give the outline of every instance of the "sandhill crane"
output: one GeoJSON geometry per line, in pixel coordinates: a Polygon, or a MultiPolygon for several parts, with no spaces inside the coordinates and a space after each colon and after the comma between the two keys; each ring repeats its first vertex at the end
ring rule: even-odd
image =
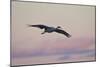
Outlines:
{"type": "Polygon", "coordinates": [[[59,26],[57,26],[57,28],[47,26],[45,25],[39,24],[37,25],[27,25],[30,27],[36,27],[42,29],[44,29],[44,32],[40,33],[42,34],[47,33],[45,32],[50,33],[55,32],[63,34],[67,37],[69,37],[67,38],[71,37],[71,35],[63,30],[59,28],[62,28],[59,26]]]}

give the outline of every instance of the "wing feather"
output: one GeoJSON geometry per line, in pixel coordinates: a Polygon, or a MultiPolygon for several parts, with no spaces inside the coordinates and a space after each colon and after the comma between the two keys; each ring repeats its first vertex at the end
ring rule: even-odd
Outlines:
{"type": "Polygon", "coordinates": [[[39,24],[41,25],[27,25],[31,27],[36,27],[42,29],[46,28],[45,29],[48,27],[44,25],[39,24]]]}
{"type": "Polygon", "coordinates": [[[71,35],[63,30],[59,29],[56,29],[55,32],[63,34],[69,38],[70,36],[71,38],[71,35]]]}

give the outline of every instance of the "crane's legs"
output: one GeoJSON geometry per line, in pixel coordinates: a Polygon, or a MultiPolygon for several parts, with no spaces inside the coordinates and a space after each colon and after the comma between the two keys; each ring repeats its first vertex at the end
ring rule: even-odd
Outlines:
{"type": "Polygon", "coordinates": [[[45,31],[40,34],[42,34],[47,33],[45,31]]]}

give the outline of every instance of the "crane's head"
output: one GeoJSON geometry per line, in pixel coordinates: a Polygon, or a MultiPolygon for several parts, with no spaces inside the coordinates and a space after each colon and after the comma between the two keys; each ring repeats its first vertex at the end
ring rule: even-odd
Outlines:
{"type": "Polygon", "coordinates": [[[57,28],[62,28],[59,26],[57,26],[57,28]]]}

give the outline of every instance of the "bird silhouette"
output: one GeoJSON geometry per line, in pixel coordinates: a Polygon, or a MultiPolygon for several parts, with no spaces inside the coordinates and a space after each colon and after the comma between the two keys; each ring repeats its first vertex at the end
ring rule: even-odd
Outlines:
{"type": "Polygon", "coordinates": [[[44,32],[40,33],[43,34],[47,32],[48,33],[56,32],[62,34],[63,34],[67,37],[69,37],[67,38],[71,37],[71,35],[65,31],[60,28],[62,27],[58,26],[57,27],[57,28],[47,26],[45,25],[40,24],[36,25],[27,25],[30,27],[36,27],[42,29],[44,29],[44,32]]]}

